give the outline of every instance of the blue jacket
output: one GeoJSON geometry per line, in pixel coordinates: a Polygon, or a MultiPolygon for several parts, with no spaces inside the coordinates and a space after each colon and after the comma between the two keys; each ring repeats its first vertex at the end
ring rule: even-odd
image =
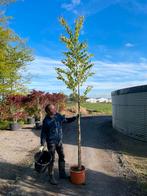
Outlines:
{"type": "Polygon", "coordinates": [[[58,113],[57,112],[53,118],[52,118],[47,115],[46,116],[43,121],[43,123],[40,137],[41,141],[41,145],[44,145],[46,141],[49,145],[50,144],[54,143],[57,144],[62,141],[62,124],[64,123],[68,123],[73,122],[76,118],[77,117],[65,118],[65,116],[58,113]]]}

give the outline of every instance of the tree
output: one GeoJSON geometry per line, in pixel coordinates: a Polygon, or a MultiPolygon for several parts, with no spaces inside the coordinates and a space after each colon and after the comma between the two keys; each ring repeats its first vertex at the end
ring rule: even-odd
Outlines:
{"type": "Polygon", "coordinates": [[[27,112],[30,116],[36,116],[34,117],[42,122],[44,114],[45,106],[50,103],[55,104],[57,105],[59,109],[62,109],[64,107],[65,99],[65,95],[60,93],[54,93],[52,94],[41,91],[32,90],[26,97],[26,99],[24,101],[25,108],[27,112]]]}
{"type": "Polygon", "coordinates": [[[16,123],[18,120],[22,119],[26,116],[26,112],[24,111],[23,104],[22,105],[24,98],[25,100],[25,96],[21,95],[9,95],[6,97],[6,101],[5,103],[8,107],[9,105],[8,109],[9,119],[16,123]]]}
{"type": "Polygon", "coordinates": [[[21,39],[18,35],[9,28],[6,25],[9,18],[10,17],[5,17],[4,15],[0,15],[0,96],[1,98],[8,94],[12,93],[21,92],[25,90],[25,85],[28,80],[28,76],[26,74],[25,78],[23,74],[22,74],[26,67],[27,62],[29,62],[33,60],[32,54],[30,49],[26,47],[26,45],[25,41],[21,39]]]}
{"type": "Polygon", "coordinates": [[[0,0],[0,5],[9,5],[7,4],[12,3],[16,1],[17,0],[0,0]]]}
{"type": "Polygon", "coordinates": [[[73,30],[71,29],[63,17],[61,17],[60,20],[61,25],[64,27],[66,32],[68,36],[61,35],[60,39],[66,46],[68,50],[64,52],[65,58],[62,62],[65,66],[65,68],[56,68],[57,74],[57,79],[58,79],[64,82],[66,86],[70,89],[75,96],[78,95],[77,98],[77,104],[79,117],[78,118],[78,169],[80,170],[82,165],[81,164],[81,134],[80,117],[80,113],[81,95],[86,96],[89,91],[90,91],[92,87],[87,85],[86,90],[85,88],[83,92],[81,92],[81,88],[86,81],[88,77],[92,76],[94,73],[90,71],[93,65],[89,59],[93,56],[87,52],[87,44],[84,42],[79,41],[80,31],[83,25],[84,17],[80,17],[75,20],[75,26],[73,30]]]}
{"type": "MultiPolygon", "coordinates": [[[[72,92],[69,96],[69,100],[73,102],[77,102],[78,100],[78,94],[73,94],[72,92]]],[[[85,101],[87,97],[85,96],[80,96],[81,103],[82,102],[84,102],[85,101]]]]}

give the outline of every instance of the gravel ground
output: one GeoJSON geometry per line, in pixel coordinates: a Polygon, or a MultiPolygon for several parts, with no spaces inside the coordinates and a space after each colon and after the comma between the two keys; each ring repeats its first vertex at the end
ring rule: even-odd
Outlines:
{"type": "MultiPolygon", "coordinates": [[[[111,141],[110,135],[105,134],[105,130],[109,128],[109,127],[103,125],[111,122],[111,117],[107,116],[97,116],[93,117],[85,117],[81,119],[82,133],[82,161],[86,168],[86,185],[73,185],[67,180],[59,180],[59,184],[55,186],[49,184],[47,172],[43,174],[39,174],[34,171],[33,158],[34,153],[36,152],[39,146],[39,139],[40,131],[35,130],[30,127],[26,127],[22,130],[13,132],[7,131],[0,132],[0,194],[3,195],[48,195],[59,196],[68,195],[75,196],[79,195],[96,196],[136,196],[142,195],[134,180],[127,176],[125,169],[122,165],[122,160],[118,154],[114,151],[114,141],[111,141]]],[[[66,160],[66,171],[69,172],[69,167],[72,165],[77,163],[76,128],[76,122],[64,126],[64,149],[66,160]]],[[[56,155],[55,174],[58,180],[57,157],[56,155]]]]}

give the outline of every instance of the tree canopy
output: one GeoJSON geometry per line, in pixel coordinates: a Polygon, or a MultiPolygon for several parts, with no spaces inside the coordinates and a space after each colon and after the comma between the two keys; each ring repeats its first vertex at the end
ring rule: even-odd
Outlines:
{"type": "MultiPolygon", "coordinates": [[[[81,30],[83,25],[84,17],[81,16],[75,20],[75,28],[72,30],[67,23],[63,17],[60,18],[60,22],[61,24],[64,28],[66,32],[67,36],[63,35],[61,35],[60,40],[65,44],[67,49],[68,49],[65,53],[64,51],[65,59],[61,61],[65,66],[65,68],[56,68],[57,73],[58,75],[58,79],[63,81],[70,90],[75,94],[79,94],[78,91],[78,84],[81,88],[88,78],[94,74],[91,70],[93,63],[91,63],[90,59],[93,55],[88,53],[87,49],[88,47],[86,43],[87,42],[80,42],[79,38],[80,34],[80,30],[81,30]]],[[[90,90],[91,90],[91,86],[87,86],[87,87],[83,93],[85,97],[90,90]]]]}
{"type": "Polygon", "coordinates": [[[0,92],[1,96],[4,96],[5,94],[19,92],[24,90],[25,85],[24,85],[26,81],[22,74],[22,72],[26,67],[27,63],[33,60],[32,53],[30,49],[26,47],[26,41],[20,38],[13,30],[8,27],[7,23],[10,18],[5,16],[1,13],[0,18],[0,92]]]}

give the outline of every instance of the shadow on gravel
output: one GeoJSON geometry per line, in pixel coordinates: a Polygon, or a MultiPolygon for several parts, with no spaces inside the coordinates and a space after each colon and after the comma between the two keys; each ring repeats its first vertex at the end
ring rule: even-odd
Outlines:
{"type": "MultiPolygon", "coordinates": [[[[134,182],[129,180],[125,180],[119,177],[115,177],[109,176],[103,173],[91,170],[87,170],[87,180],[85,185],[75,185],[71,184],[69,180],[59,180],[59,185],[55,186],[49,184],[49,181],[47,173],[41,174],[36,173],[32,167],[25,167],[21,166],[13,165],[9,163],[2,163],[1,161],[0,166],[0,177],[1,179],[10,180],[15,180],[20,176],[19,180],[16,185],[14,181],[13,186],[1,187],[0,191],[0,195],[20,195],[18,196],[25,195],[46,195],[63,194],[73,196],[81,195],[94,196],[116,196],[120,195],[125,196],[135,196],[140,195],[137,193],[137,189],[132,189],[132,186],[134,186],[134,182]]],[[[55,174],[57,179],[58,177],[58,173],[56,169],[55,174]]]]}
{"type": "MultiPolygon", "coordinates": [[[[90,116],[86,117],[82,117],[81,120],[81,124],[82,142],[82,146],[95,148],[100,149],[106,149],[113,150],[119,152],[124,152],[122,153],[143,157],[147,157],[147,143],[145,142],[139,141],[123,134],[112,128],[112,120],[111,116],[90,116]]],[[[74,122],[72,123],[63,125],[63,142],[66,144],[77,145],[77,124],[78,123],[74,122]]],[[[40,137],[40,130],[38,130],[32,129],[33,133],[40,137]]]]}

